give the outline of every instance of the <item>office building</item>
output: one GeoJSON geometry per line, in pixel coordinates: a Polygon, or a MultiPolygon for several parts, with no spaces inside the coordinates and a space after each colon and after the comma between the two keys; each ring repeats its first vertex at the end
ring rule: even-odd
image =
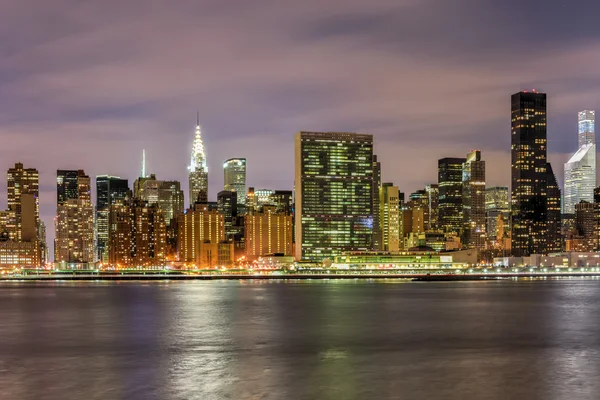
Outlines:
{"type": "Polygon", "coordinates": [[[372,249],[373,211],[373,136],[367,134],[324,132],[298,132],[295,139],[295,195],[296,259],[319,261],[331,258],[345,251],[364,251],[372,249]]]}
{"type": "Polygon", "coordinates": [[[130,192],[127,179],[123,179],[115,176],[102,175],[96,177],[96,222],[97,244],[98,260],[104,263],[108,262],[109,214],[110,210],[110,206],[126,199],[130,192]]]}
{"type": "Polygon", "coordinates": [[[237,194],[237,200],[238,204],[245,204],[246,194],[246,158],[233,158],[226,160],[223,166],[224,172],[224,191],[235,191],[237,194]]]}
{"type": "Polygon", "coordinates": [[[544,254],[547,250],[548,217],[547,186],[547,148],[546,93],[532,92],[520,92],[511,96],[511,208],[512,252],[513,256],[528,256],[532,254],[544,254]]]}
{"type": "Polygon", "coordinates": [[[380,212],[379,217],[381,232],[381,236],[380,240],[381,246],[381,250],[395,252],[401,250],[400,235],[400,204],[398,187],[390,183],[383,183],[380,189],[379,204],[377,208],[380,212]]]}
{"type": "Polygon", "coordinates": [[[291,215],[277,212],[274,206],[264,206],[262,211],[249,214],[245,216],[245,229],[246,251],[247,258],[252,260],[260,257],[274,254],[288,256],[292,256],[292,231],[293,227],[291,215]]]}
{"type": "Polygon", "coordinates": [[[57,170],[57,212],[55,222],[55,234],[54,261],[58,263],[74,263],[81,264],[95,262],[96,254],[94,227],[94,210],[91,200],[91,183],[90,179],[83,170],[57,170]]]}
{"type": "Polygon", "coordinates": [[[574,214],[575,205],[583,200],[589,203],[593,203],[593,194],[596,187],[596,155],[595,132],[595,111],[586,110],[578,113],[578,150],[569,160],[564,167],[564,198],[563,213],[568,214],[574,214]]]}
{"type": "Polygon", "coordinates": [[[438,208],[438,220],[439,228],[444,232],[453,232],[459,234],[462,232],[463,224],[463,200],[462,202],[463,190],[462,185],[463,163],[467,160],[464,158],[443,158],[438,161],[438,185],[439,191],[438,208]]]}
{"type": "Polygon", "coordinates": [[[191,160],[189,168],[189,197],[190,207],[193,207],[194,203],[208,203],[208,170],[206,156],[198,117],[191,155],[191,160]]]}
{"type": "Polygon", "coordinates": [[[485,162],[481,158],[481,153],[478,149],[467,154],[466,160],[463,164],[462,184],[463,188],[463,220],[464,224],[463,233],[463,244],[467,247],[473,247],[480,251],[485,248],[486,240],[486,224],[485,201],[486,188],[485,183],[485,162]]]}
{"type": "Polygon", "coordinates": [[[235,231],[231,229],[236,224],[238,213],[237,208],[238,204],[237,197],[237,192],[234,190],[224,190],[219,192],[217,196],[218,212],[223,215],[224,219],[225,233],[227,240],[229,240],[235,231]]]}

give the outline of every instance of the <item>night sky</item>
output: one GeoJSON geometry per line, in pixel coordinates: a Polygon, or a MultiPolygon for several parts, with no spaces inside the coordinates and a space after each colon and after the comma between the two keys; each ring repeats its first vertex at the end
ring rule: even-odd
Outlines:
{"type": "MultiPolygon", "coordinates": [[[[600,95],[600,2],[592,0],[294,0],[101,0],[0,0],[0,168],[5,171],[17,161],[40,170],[42,215],[51,242],[56,204],[55,174],[57,169],[84,169],[88,175],[110,174],[128,178],[131,184],[140,173],[142,148],[147,150],[148,170],[160,179],[182,180],[187,201],[187,170],[198,109],[209,163],[209,200],[214,200],[223,183],[222,161],[230,157],[248,158],[248,185],[260,188],[291,189],[293,184],[293,134],[299,130],[354,131],[375,134],[375,152],[381,157],[384,181],[393,181],[407,194],[437,180],[437,158],[463,156],[472,149],[480,149],[487,164],[487,185],[510,185],[510,94],[525,88],[548,92],[550,162],[562,183],[562,165],[576,148],[576,111],[597,108],[600,95]]],[[[6,208],[6,183],[2,183],[0,207],[6,208]]]]}

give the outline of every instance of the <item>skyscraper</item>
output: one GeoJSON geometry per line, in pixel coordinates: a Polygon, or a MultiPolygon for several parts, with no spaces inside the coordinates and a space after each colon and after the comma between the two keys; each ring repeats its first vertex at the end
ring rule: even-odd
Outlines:
{"type": "Polygon", "coordinates": [[[500,215],[502,219],[502,229],[505,233],[508,229],[510,217],[509,192],[508,187],[491,187],[486,188],[485,197],[486,223],[486,228],[488,239],[492,241],[502,240],[502,237],[498,238],[498,219],[500,215]]]}
{"type": "Polygon", "coordinates": [[[465,163],[463,165],[463,221],[464,223],[463,242],[466,247],[473,247],[479,250],[483,250],[485,246],[486,232],[485,193],[485,161],[481,160],[481,153],[478,149],[468,153],[465,163]]]}
{"type": "Polygon", "coordinates": [[[427,230],[431,230],[433,231],[438,229],[439,221],[438,215],[439,209],[439,184],[429,184],[425,186],[425,190],[428,195],[429,214],[428,221],[428,225],[427,230]]]}
{"type": "Polygon", "coordinates": [[[109,263],[114,266],[121,267],[164,267],[166,256],[166,226],[164,220],[163,212],[157,204],[150,205],[145,201],[137,199],[126,199],[118,201],[110,206],[109,219],[109,263]]]}
{"type": "MultiPolygon", "coordinates": [[[[562,225],[561,216],[561,191],[554,173],[551,164],[547,162],[546,167],[547,197],[546,195],[547,211],[546,246],[546,253],[555,252],[560,252],[562,249],[562,234],[561,229],[562,225]]],[[[592,199],[593,197],[593,190],[592,192],[592,199]]]]}
{"type": "Polygon", "coordinates": [[[57,215],[55,221],[55,236],[54,261],[70,263],[90,263],[95,261],[96,256],[94,234],[94,214],[91,199],[91,182],[89,176],[85,175],[84,170],[77,170],[71,171],[57,170],[57,215]],[[77,176],[77,181],[72,177],[77,176]]]}
{"type": "Polygon", "coordinates": [[[191,155],[191,160],[189,168],[189,192],[190,196],[189,201],[192,208],[195,202],[204,203],[208,203],[208,171],[205,150],[204,148],[198,116],[197,122],[191,155]]]}
{"type": "Polygon", "coordinates": [[[223,166],[224,172],[224,191],[237,191],[237,204],[245,204],[246,194],[246,158],[233,158],[226,160],[223,166]]]}
{"type": "Polygon", "coordinates": [[[395,252],[400,250],[400,209],[399,192],[398,187],[390,183],[383,183],[380,189],[379,204],[378,208],[380,213],[379,218],[381,230],[381,236],[380,240],[381,246],[381,250],[395,252]]]}
{"type": "Polygon", "coordinates": [[[548,215],[547,188],[547,150],[546,93],[532,92],[520,92],[511,96],[511,202],[512,234],[512,253],[516,256],[524,256],[532,254],[544,254],[546,250],[547,219],[548,215]]]}
{"type": "Polygon", "coordinates": [[[70,199],[77,199],[79,191],[78,187],[78,183],[79,171],[75,170],[57,170],[57,205],[62,205],[66,203],[70,199]]]}
{"type": "Polygon", "coordinates": [[[569,160],[564,166],[564,175],[565,179],[564,192],[564,200],[563,213],[572,215],[575,211],[575,205],[583,200],[589,203],[593,203],[593,193],[596,186],[596,156],[595,133],[595,111],[584,110],[578,113],[578,150],[569,160]]]}
{"type": "Polygon", "coordinates": [[[33,195],[35,202],[35,217],[36,225],[39,225],[39,175],[37,170],[33,168],[24,168],[22,163],[16,163],[14,167],[9,169],[7,175],[7,181],[8,209],[15,213],[17,228],[17,240],[21,240],[21,223],[22,219],[21,194],[27,194],[33,195]]]}
{"type": "Polygon", "coordinates": [[[458,234],[462,233],[463,223],[463,210],[462,197],[463,193],[462,184],[463,179],[462,176],[463,163],[467,160],[464,158],[443,158],[438,161],[438,176],[439,196],[438,203],[439,209],[438,214],[439,228],[445,232],[454,232],[458,234]]]}
{"type": "Polygon", "coordinates": [[[237,209],[238,202],[237,201],[237,191],[233,190],[224,190],[219,192],[217,196],[218,212],[222,214],[224,218],[224,224],[225,228],[226,238],[229,239],[232,233],[232,228],[235,224],[237,217],[238,212],[237,209]]]}
{"type": "Polygon", "coordinates": [[[109,216],[110,206],[127,197],[129,192],[128,180],[119,177],[103,175],[96,177],[96,222],[98,259],[102,262],[108,262],[109,216]]]}
{"type": "Polygon", "coordinates": [[[373,136],[368,134],[325,132],[297,132],[295,140],[295,180],[296,258],[317,261],[332,257],[346,251],[364,251],[372,249],[373,211],[373,136]]]}
{"type": "Polygon", "coordinates": [[[381,164],[378,160],[375,154],[373,157],[373,208],[372,206],[374,216],[373,223],[373,242],[372,246],[374,250],[379,250],[383,249],[382,238],[382,230],[380,212],[381,181],[381,164]]]}

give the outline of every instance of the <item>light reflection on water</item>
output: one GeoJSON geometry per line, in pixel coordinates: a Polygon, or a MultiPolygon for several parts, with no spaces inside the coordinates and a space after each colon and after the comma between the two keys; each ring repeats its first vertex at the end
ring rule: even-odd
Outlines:
{"type": "Polygon", "coordinates": [[[515,399],[598,399],[600,391],[600,321],[599,317],[600,282],[592,280],[505,281],[417,283],[384,281],[238,282],[181,282],[138,284],[129,282],[0,284],[0,399],[162,399],[515,399]]]}

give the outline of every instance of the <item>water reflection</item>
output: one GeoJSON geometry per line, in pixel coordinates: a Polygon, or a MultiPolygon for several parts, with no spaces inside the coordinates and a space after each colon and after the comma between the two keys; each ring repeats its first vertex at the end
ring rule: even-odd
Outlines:
{"type": "Polygon", "coordinates": [[[596,318],[600,295],[600,282],[591,280],[547,281],[530,281],[426,283],[338,282],[175,282],[158,284],[112,283],[0,284],[0,398],[12,399],[296,399],[413,399],[434,398],[457,399],[563,399],[596,398],[600,388],[597,378],[600,371],[600,326],[596,318]]]}

